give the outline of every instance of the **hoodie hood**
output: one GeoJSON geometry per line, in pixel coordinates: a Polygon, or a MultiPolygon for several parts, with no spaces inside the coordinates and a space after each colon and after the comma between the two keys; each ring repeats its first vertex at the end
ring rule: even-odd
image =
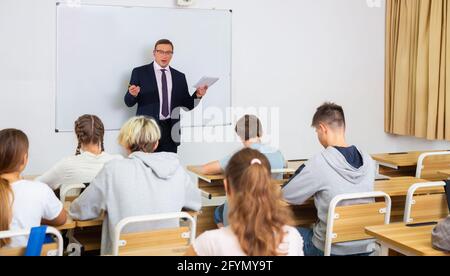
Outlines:
{"type": "Polygon", "coordinates": [[[364,181],[366,176],[369,172],[369,169],[373,167],[369,165],[373,161],[370,156],[358,150],[362,158],[363,163],[361,167],[357,168],[353,167],[347,160],[343,154],[333,147],[329,147],[324,151],[322,152],[322,156],[331,168],[347,181],[350,183],[357,185],[364,181]]]}
{"type": "Polygon", "coordinates": [[[169,179],[174,176],[176,172],[179,168],[181,166],[179,158],[177,154],[164,152],[159,153],[155,153],[133,152],[128,158],[133,159],[139,160],[147,167],[151,169],[158,178],[165,179],[169,179]]]}

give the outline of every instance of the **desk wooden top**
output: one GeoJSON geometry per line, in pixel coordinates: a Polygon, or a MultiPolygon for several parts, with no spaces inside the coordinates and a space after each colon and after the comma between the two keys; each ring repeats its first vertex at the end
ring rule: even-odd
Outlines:
{"type": "MultiPolygon", "coordinates": [[[[226,178],[224,174],[210,175],[206,175],[201,173],[200,171],[200,167],[198,166],[187,166],[187,170],[190,172],[195,174],[198,178],[203,180],[209,183],[220,181],[221,181],[226,178]]],[[[285,168],[287,169],[273,170],[272,173],[275,174],[281,174],[279,173],[288,174],[293,174],[296,170],[292,168],[285,168]]]]}
{"type": "MultiPolygon", "coordinates": [[[[406,196],[409,189],[413,184],[429,182],[428,180],[415,178],[416,177],[395,177],[397,178],[392,178],[388,180],[376,181],[374,187],[375,191],[381,191],[387,193],[390,197],[401,196],[406,196]]],[[[419,191],[426,193],[445,193],[443,187],[434,187],[432,188],[422,189],[419,191]]]]}
{"type": "Polygon", "coordinates": [[[68,219],[65,225],[61,226],[63,227],[67,224],[71,223],[70,224],[71,228],[56,228],[59,230],[65,230],[77,228],[82,228],[91,227],[102,226],[105,214],[103,213],[99,218],[91,220],[83,221],[77,221],[72,219],[69,215],[69,211],[71,202],[65,202],[64,204],[64,208],[67,212],[68,219]]]}
{"type": "Polygon", "coordinates": [[[294,170],[294,172],[301,166],[307,162],[307,160],[305,159],[301,159],[297,160],[288,160],[287,162],[288,166],[286,166],[290,169],[294,170]]]}
{"type": "MultiPolygon", "coordinates": [[[[375,161],[393,166],[402,167],[417,166],[417,162],[420,155],[424,153],[431,152],[440,152],[437,150],[431,150],[429,151],[418,151],[398,153],[393,153],[375,154],[371,155],[372,157],[375,161]]],[[[444,151],[446,150],[441,150],[444,151]]]]}
{"type": "Polygon", "coordinates": [[[432,248],[431,233],[435,225],[415,227],[409,227],[402,223],[396,223],[394,224],[366,227],[365,232],[369,235],[374,237],[378,240],[385,243],[389,246],[393,246],[407,252],[412,255],[421,256],[450,256],[450,253],[439,251],[432,248]]]}
{"type": "Polygon", "coordinates": [[[199,178],[207,182],[211,182],[217,180],[222,180],[226,177],[222,174],[214,175],[205,175],[200,172],[200,166],[187,166],[187,170],[192,173],[193,173],[199,178]]]}

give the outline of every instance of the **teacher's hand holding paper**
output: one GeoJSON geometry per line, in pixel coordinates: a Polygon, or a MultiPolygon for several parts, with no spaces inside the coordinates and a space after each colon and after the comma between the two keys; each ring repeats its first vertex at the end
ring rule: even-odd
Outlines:
{"type": "Polygon", "coordinates": [[[209,87],[211,86],[219,80],[219,78],[205,77],[203,77],[193,86],[198,89],[196,91],[197,97],[201,98],[206,95],[206,93],[209,87]]]}
{"type": "Polygon", "coordinates": [[[207,89],[208,91],[208,86],[207,85],[197,88],[196,92],[197,96],[197,97],[201,98],[206,95],[207,89]]]}

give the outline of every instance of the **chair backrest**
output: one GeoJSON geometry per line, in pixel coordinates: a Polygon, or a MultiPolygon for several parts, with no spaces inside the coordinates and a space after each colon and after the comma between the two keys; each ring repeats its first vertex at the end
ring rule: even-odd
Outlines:
{"type": "Polygon", "coordinates": [[[344,194],[335,197],[330,203],[327,221],[327,228],[325,246],[324,252],[326,256],[330,256],[332,244],[336,243],[363,240],[371,239],[373,238],[365,233],[365,227],[369,226],[386,224],[390,224],[391,202],[391,198],[386,193],[380,192],[369,192],[367,193],[344,194]],[[338,204],[344,201],[350,200],[374,198],[379,198],[381,197],[385,198],[385,202],[380,202],[343,206],[338,206],[338,204]]]}
{"type": "MultiPolygon", "coordinates": [[[[51,227],[47,227],[46,233],[54,235],[56,238],[56,243],[45,244],[42,249],[41,256],[63,256],[63,239],[59,231],[55,228],[51,227]]],[[[23,247],[19,248],[0,248],[0,256],[22,256],[26,253],[26,248],[23,247]]],[[[32,230],[30,229],[27,230],[5,231],[0,232],[0,239],[11,238],[21,236],[28,236],[32,230]]]]}
{"type": "MultiPolygon", "coordinates": [[[[81,190],[87,187],[86,186],[85,184],[67,184],[69,185],[64,185],[60,190],[60,201],[64,204],[68,198],[68,193],[73,190],[81,190]]],[[[73,199],[72,197],[71,199],[73,199]]]]}
{"type": "Polygon", "coordinates": [[[152,215],[126,218],[120,221],[115,228],[113,246],[113,256],[179,256],[183,255],[195,239],[196,227],[196,221],[192,216],[185,212],[173,213],[152,215]],[[164,229],[133,233],[122,233],[123,229],[130,224],[168,220],[174,219],[185,219],[189,222],[189,226],[183,226],[171,229],[164,229]]]}
{"type": "Polygon", "coordinates": [[[450,151],[445,151],[443,152],[434,152],[424,153],[419,156],[416,169],[416,177],[419,178],[426,179],[432,181],[444,180],[446,177],[437,173],[439,170],[450,169],[450,151]]]}
{"type": "Polygon", "coordinates": [[[444,191],[445,183],[444,181],[435,182],[418,183],[411,186],[408,191],[405,205],[404,218],[404,223],[408,224],[415,223],[438,221],[447,217],[449,213],[447,201],[447,197],[444,191]],[[427,193],[426,189],[433,188],[436,187],[442,187],[442,193],[427,193]]]}

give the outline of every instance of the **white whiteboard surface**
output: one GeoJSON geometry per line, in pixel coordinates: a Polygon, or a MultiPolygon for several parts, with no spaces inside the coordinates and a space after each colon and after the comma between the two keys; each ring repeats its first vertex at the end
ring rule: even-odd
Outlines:
{"type": "Polygon", "coordinates": [[[211,121],[202,117],[202,111],[210,107],[218,108],[224,115],[226,109],[231,106],[231,11],[227,10],[176,9],[162,8],[85,5],[74,7],[59,2],[56,9],[57,15],[57,40],[56,131],[72,131],[74,122],[82,114],[95,114],[101,118],[107,130],[118,130],[128,118],[135,115],[136,107],[129,109],[123,101],[133,68],[147,64],[153,61],[152,53],[155,42],[162,38],[170,39],[174,44],[174,55],[171,66],[185,74],[191,94],[196,90],[192,86],[204,75],[221,78],[216,84],[210,88],[199,106],[186,116],[182,115],[181,126],[209,126],[230,124],[229,118],[211,121]]]}

